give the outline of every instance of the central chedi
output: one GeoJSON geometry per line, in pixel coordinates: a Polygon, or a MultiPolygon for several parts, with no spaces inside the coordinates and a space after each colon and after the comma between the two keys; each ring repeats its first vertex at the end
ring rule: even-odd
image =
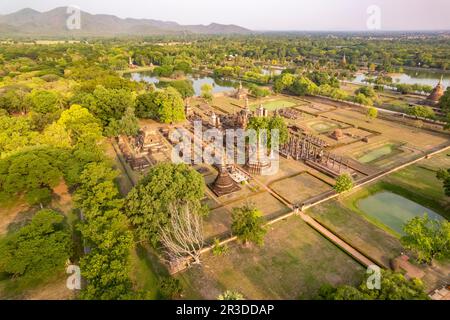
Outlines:
{"type": "Polygon", "coordinates": [[[214,182],[210,186],[211,190],[213,191],[215,195],[219,197],[233,193],[241,190],[240,186],[232,179],[229,173],[225,163],[223,163],[218,167],[219,173],[217,177],[214,182]]]}

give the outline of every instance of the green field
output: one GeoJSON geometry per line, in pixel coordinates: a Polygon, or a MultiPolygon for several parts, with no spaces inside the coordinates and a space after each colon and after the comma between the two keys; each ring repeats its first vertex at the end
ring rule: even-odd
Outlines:
{"type": "Polygon", "coordinates": [[[391,144],[387,144],[372,150],[366,153],[362,156],[358,158],[358,161],[362,163],[370,163],[377,160],[382,157],[389,155],[395,150],[395,145],[391,144]]]}
{"type": "Polygon", "coordinates": [[[292,102],[294,101],[281,99],[279,100],[269,101],[251,105],[251,110],[255,110],[261,105],[266,109],[269,111],[274,111],[278,109],[287,108],[292,107],[298,105],[298,103],[292,102]]]}

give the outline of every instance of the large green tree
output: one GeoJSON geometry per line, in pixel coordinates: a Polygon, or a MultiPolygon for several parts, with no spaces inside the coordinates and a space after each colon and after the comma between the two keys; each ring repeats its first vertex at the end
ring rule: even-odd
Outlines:
{"type": "Polygon", "coordinates": [[[184,102],[181,96],[176,89],[169,87],[165,89],[141,95],[137,98],[136,109],[136,114],[140,117],[147,118],[151,118],[167,124],[180,122],[185,120],[184,102]]]}
{"type": "Polygon", "coordinates": [[[160,228],[169,223],[169,205],[177,201],[188,202],[194,207],[201,208],[200,200],[204,197],[205,185],[203,176],[185,164],[179,164],[163,163],[155,166],[149,172],[133,190],[127,195],[125,206],[125,211],[131,223],[135,229],[136,237],[141,240],[149,241],[154,245],[158,244],[160,228]]]}
{"type": "Polygon", "coordinates": [[[43,281],[55,274],[64,272],[65,263],[71,255],[72,251],[71,234],[68,228],[64,222],[64,216],[51,210],[42,210],[37,212],[28,224],[11,234],[0,240],[0,272],[4,272],[16,280],[38,283],[43,281]]]}
{"type": "Polygon", "coordinates": [[[258,245],[263,245],[264,241],[264,237],[267,231],[264,225],[264,219],[260,210],[258,210],[255,206],[251,205],[246,205],[237,208],[233,208],[232,215],[232,223],[231,227],[233,234],[238,237],[238,239],[244,243],[252,242],[258,245]]]}
{"type": "Polygon", "coordinates": [[[450,87],[448,87],[445,92],[443,96],[441,98],[439,103],[439,107],[443,110],[445,116],[445,120],[447,123],[446,129],[450,129],[450,87]]]}
{"type": "Polygon", "coordinates": [[[4,109],[9,113],[25,113],[29,108],[29,104],[26,98],[26,92],[19,90],[9,90],[4,93],[0,95],[0,109],[4,109]]]}
{"type": "Polygon", "coordinates": [[[439,221],[429,218],[426,213],[423,217],[416,217],[409,221],[404,227],[405,236],[401,238],[402,243],[406,248],[414,251],[417,255],[418,261],[421,262],[431,263],[436,258],[442,258],[446,259],[450,257],[450,223],[446,220],[439,221]]]}
{"type": "Polygon", "coordinates": [[[178,91],[184,100],[185,99],[194,96],[195,92],[193,86],[192,81],[188,80],[173,80],[175,81],[165,82],[160,82],[157,87],[168,87],[168,86],[172,87],[178,91]]]}
{"type": "Polygon", "coordinates": [[[62,150],[44,147],[39,147],[17,153],[9,157],[0,160],[0,194],[4,197],[12,196],[23,193],[30,204],[43,204],[47,203],[51,200],[52,190],[62,179],[64,174],[64,170],[70,158],[69,153],[62,150]]]}
{"type": "Polygon", "coordinates": [[[336,179],[336,183],[334,187],[335,191],[338,193],[343,193],[352,189],[353,187],[353,181],[352,177],[348,174],[342,174],[336,179]]]}
{"type": "Polygon", "coordinates": [[[128,221],[122,211],[123,200],[120,196],[114,181],[118,173],[110,168],[108,164],[101,162],[86,165],[85,169],[82,173],[80,179],[80,185],[75,194],[75,201],[77,206],[83,214],[83,222],[78,226],[86,245],[90,249],[88,254],[82,257],[80,264],[82,275],[87,281],[87,285],[81,293],[81,298],[86,299],[116,300],[121,299],[130,299],[134,297],[132,287],[132,283],[129,277],[130,268],[129,261],[129,253],[133,246],[132,235],[128,228],[128,221]]]}
{"type": "Polygon", "coordinates": [[[285,121],[282,117],[278,116],[272,117],[252,117],[249,122],[247,129],[255,130],[258,138],[265,129],[267,136],[267,147],[269,150],[274,142],[272,139],[272,133],[271,135],[272,130],[278,130],[279,138],[278,144],[281,145],[285,144],[288,140],[289,136],[289,131],[287,125],[285,121]]]}
{"type": "Polygon", "coordinates": [[[125,112],[123,116],[120,120],[112,120],[108,126],[105,132],[107,136],[111,137],[120,136],[118,135],[134,136],[137,134],[140,128],[137,116],[136,117],[134,108],[128,108],[125,112]]]}
{"type": "Polygon", "coordinates": [[[0,116],[0,155],[4,155],[7,153],[12,152],[24,147],[33,145],[36,143],[39,133],[33,130],[33,125],[31,119],[28,117],[13,117],[6,115],[2,115],[4,116],[0,116]]]}
{"type": "Polygon", "coordinates": [[[74,102],[85,107],[97,117],[101,120],[102,124],[106,127],[112,120],[120,120],[127,109],[134,107],[134,99],[133,95],[129,90],[123,89],[108,89],[102,86],[97,86],[92,94],[81,94],[74,102]]]}

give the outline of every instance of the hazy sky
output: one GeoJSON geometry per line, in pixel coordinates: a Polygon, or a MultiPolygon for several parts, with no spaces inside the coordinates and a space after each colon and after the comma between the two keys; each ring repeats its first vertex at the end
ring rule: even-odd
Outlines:
{"type": "Polygon", "coordinates": [[[91,13],[104,13],[116,15],[120,17],[147,18],[170,21],[175,21],[182,24],[208,24],[212,22],[228,24],[237,24],[255,30],[367,30],[366,23],[369,16],[366,11],[370,5],[378,5],[381,10],[381,30],[423,30],[450,29],[450,0],[0,0],[0,14],[10,13],[28,7],[41,11],[45,11],[60,6],[77,5],[84,11],[91,13]]]}

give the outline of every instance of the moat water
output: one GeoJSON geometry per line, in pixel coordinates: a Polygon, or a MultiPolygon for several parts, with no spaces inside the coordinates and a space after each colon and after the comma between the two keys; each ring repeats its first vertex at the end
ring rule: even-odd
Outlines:
{"type": "Polygon", "coordinates": [[[415,217],[422,216],[427,212],[429,219],[440,220],[445,220],[442,216],[435,212],[415,202],[394,193],[387,191],[381,191],[379,192],[357,201],[357,205],[361,211],[400,234],[400,235],[404,235],[403,227],[407,222],[415,217]]]}
{"type": "MultiPolygon", "coordinates": [[[[228,92],[235,90],[234,83],[232,82],[222,81],[206,76],[200,76],[188,75],[187,78],[192,82],[195,93],[196,96],[200,96],[202,92],[201,91],[201,87],[205,84],[210,84],[212,87],[212,93],[215,94],[215,93],[228,92]]],[[[157,85],[160,81],[159,77],[155,76],[152,72],[136,72],[130,74],[130,79],[134,81],[143,81],[147,83],[151,83],[157,85]]]]}
{"type": "MultiPolygon", "coordinates": [[[[443,84],[446,88],[450,86],[450,73],[443,73],[435,71],[423,71],[405,70],[404,73],[395,74],[391,75],[394,84],[398,83],[407,84],[414,84],[429,85],[433,87],[437,85],[442,75],[443,79],[443,84]]],[[[358,84],[367,84],[363,81],[366,77],[366,74],[358,74],[352,82],[358,84]]]]}

